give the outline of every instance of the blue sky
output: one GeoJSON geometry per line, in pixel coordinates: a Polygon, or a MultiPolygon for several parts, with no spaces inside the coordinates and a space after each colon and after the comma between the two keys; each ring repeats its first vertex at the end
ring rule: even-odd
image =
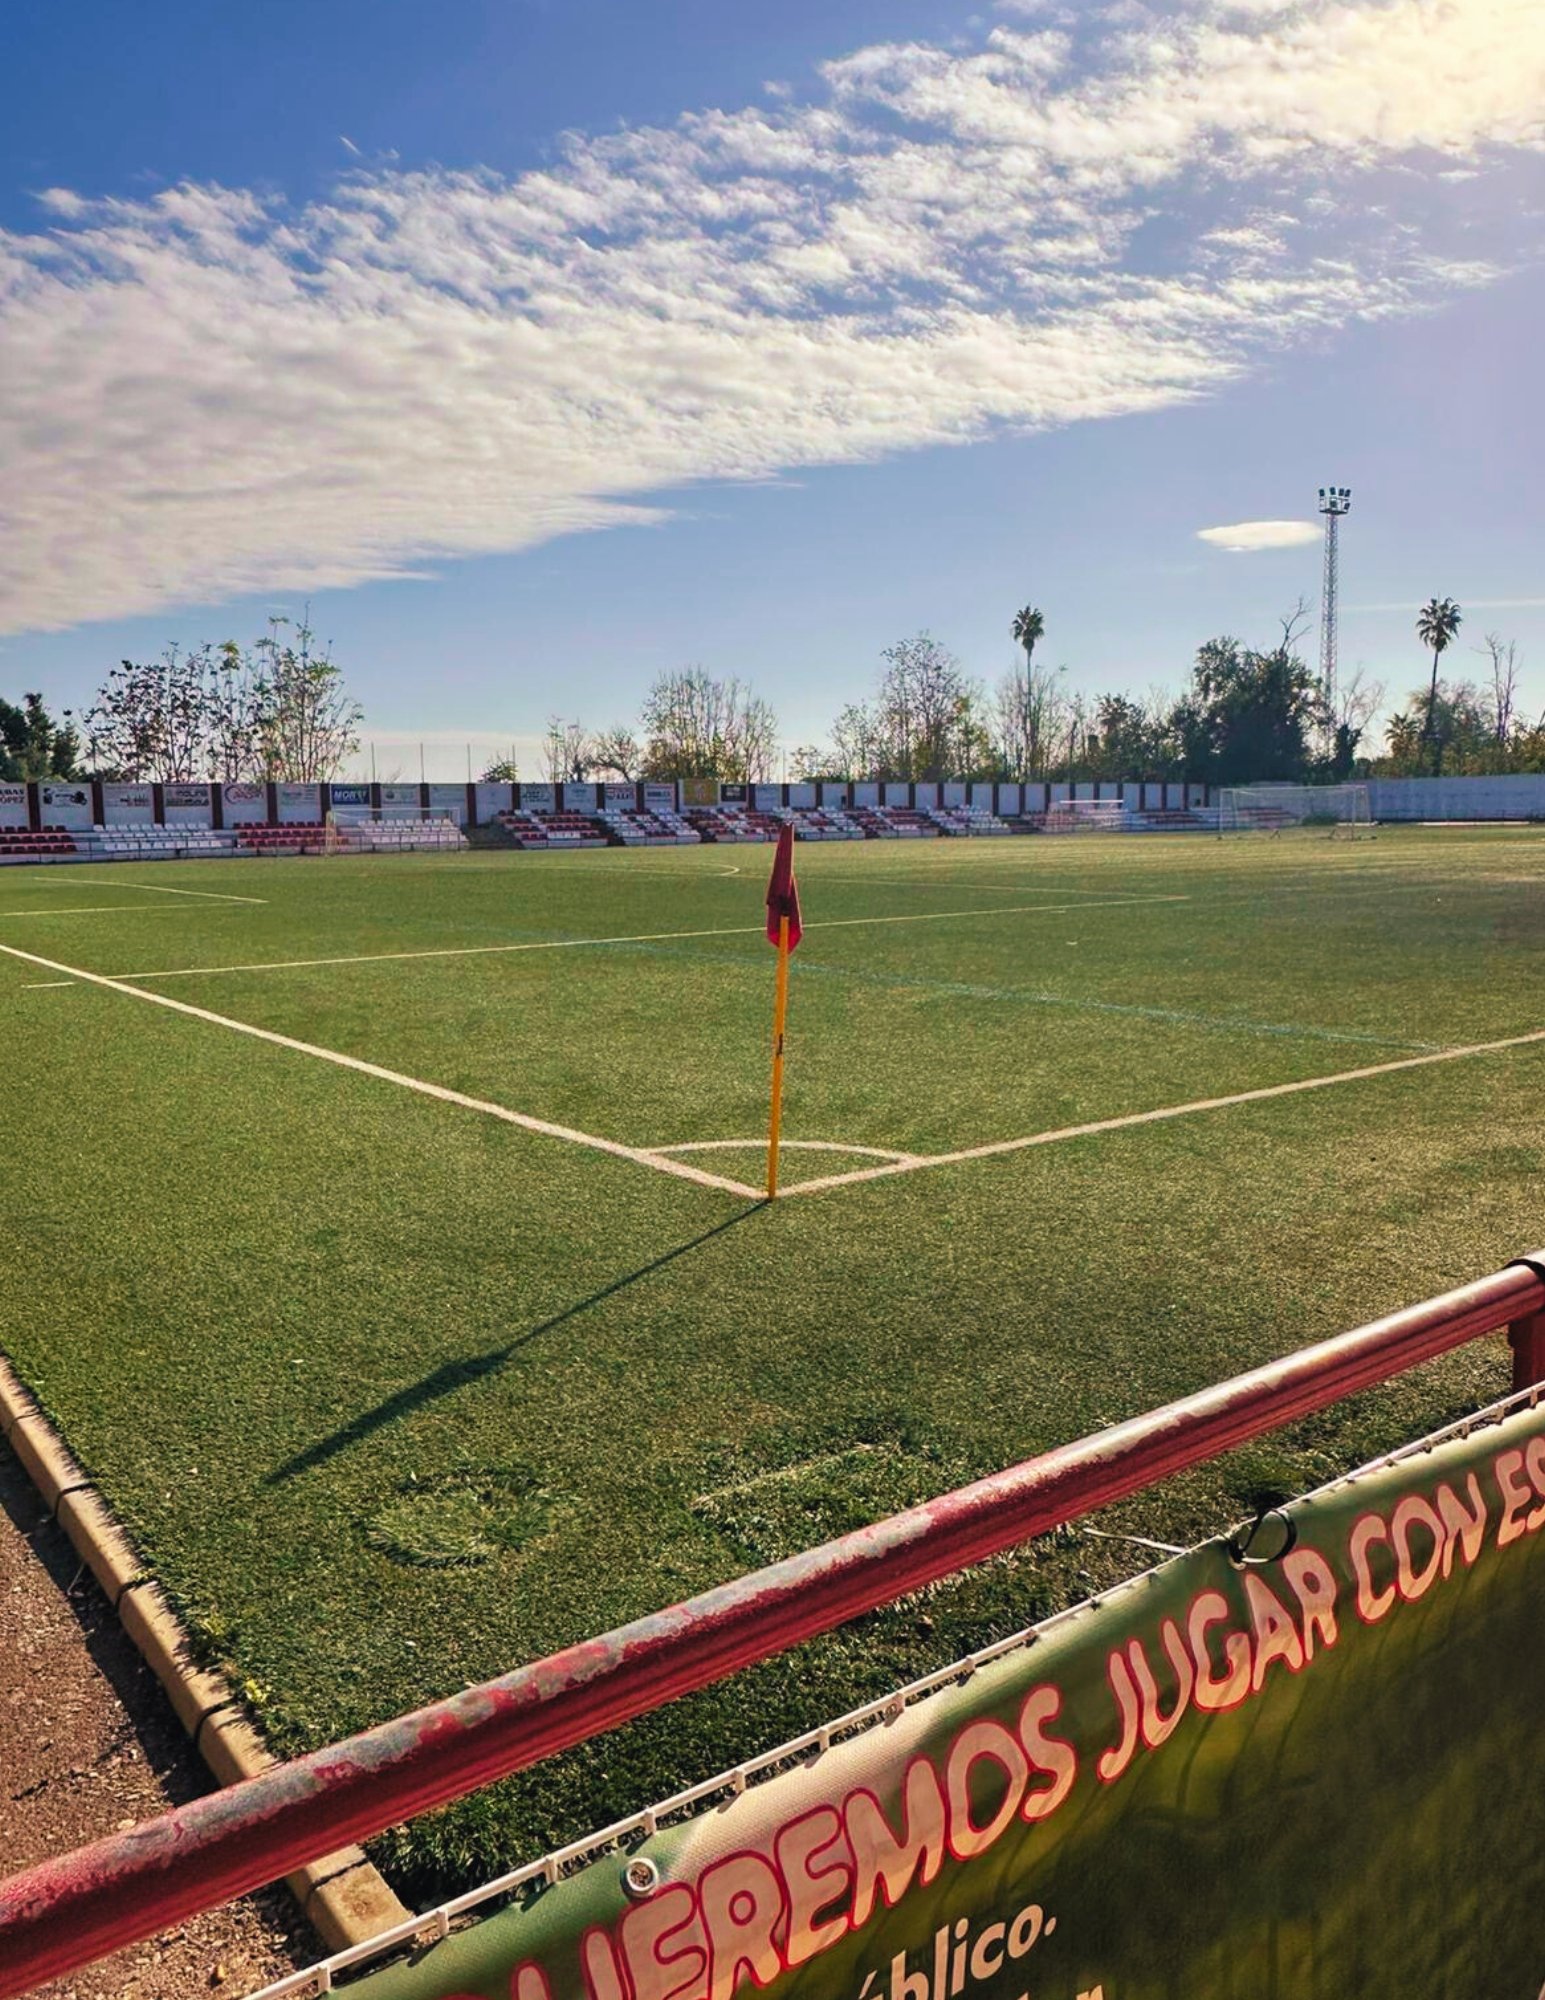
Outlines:
{"type": "Polygon", "coordinates": [[[1344,541],[1342,656],[1402,693],[1423,671],[1413,612],[1434,591],[1466,605],[1465,642],[1493,628],[1521,642],[1527,706],[1545,707],[1545,508],[1537,331],[1545,318],[1545,11],[1532,0],[1136,0],[1074,9],[1028,0],[972,11],[914,0],[794,0],[757,14],[704,0],[270,4],[255,10],[22,3],[0,30],[0,685],[81,704],[117,656],[258,631],[307,600],[364,703],[381,762],[450,775],[508,741],[534,771],[534,738],[554,711],[598,725],[629,717],[653,672],[689,661],[748,676],[778,709],[789,744],[820,739],[835,708],[868,688],[883,644],[927,625],[989,682],[1009,664],[1008,619],[1028,599],[1046,613],[1046,651],[1084,692],[1179,684],[1199,641],[1220,629],[1265,639],[1297,596],[1318,596],[1313,492],[1329,478],[1355,489],[1344,541]],[[1200,531],[1260,522],[1300,524],[1231,538],[1282,545],[1230,551],[1200,531]]]}

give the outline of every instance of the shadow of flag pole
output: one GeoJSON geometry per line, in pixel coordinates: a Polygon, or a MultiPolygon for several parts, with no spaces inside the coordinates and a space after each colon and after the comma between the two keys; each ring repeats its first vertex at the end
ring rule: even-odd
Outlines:
{"type": "Polygon", "coordinates": [[[802,934],[797,885],[793,867],[794,828],[790,822],[781,827],[767,894],[767,937],[777,947],[778,959],[773,1032],[769,1137],[767,1163],[767,1199],[777,1198],[783,1074],[790,957],[802,934]]]}

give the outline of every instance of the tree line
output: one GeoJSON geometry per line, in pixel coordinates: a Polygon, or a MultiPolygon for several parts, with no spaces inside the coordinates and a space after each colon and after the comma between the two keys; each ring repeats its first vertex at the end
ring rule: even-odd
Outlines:
{"type": "MultiPolygon", "coordinates": [[[[804,743],[790,752],[787,769],[799,780],[1101,780],[1183,778],[1214,783],[1342,781],[1353,776],[1545,772],[1545,719],[1520,712],[1517,643],[1489,631],[1476,651],[1485,664],[1476,678],[1446,678],[1442,671],[1464,621],[1456,601],[1434,597],[1417,613],[1416,635],[1432,657],[1427,678],[1386,721],[1381,754],[1368,747],[1385,690],[1359,669],[1329,689],[1301,656],[1309,608],[1300,600],[1265,646],[1221,634],[1200,646],[1181,692],[1087,694],[1044,658],[1045,616],[1027,603],[1010,620],[1016,664],[990,689],[928,630],[884,648],[871,695],[838,710],[825,743],[804,743]]],[[[0,780],[98,778],[145,782],[323,781],[334,778],[358,748],[363,711],[348,693],[340,668],[303,618],[293,627],[278,617],[249,649],[230,641],[185,650],[170,644],[156,661],[119,661],[83,715],[51,716],[38,692],[0,705],[0,780]]],[[[747,681],[692,665],[656,676],[635,720],[595,731],[576,720],[550,717],[538,762],[547,782],[695,778],[754,783],[779,777],[783,758],[777,714],[747,681]]],[[[487,766],[485,779],[518,780],[513,761],[487,766]]]]}
{"type": "Polygon", "coordinates": [[[56,724],[37,693],[27,693],[20,709],[0,700],[0,779],[94,778],[130,782],[321,782],[333,777],[358,748],[362,710],[345,689],[341,670],[304,619],[290,630],[288,620],[274,618],[250,650],[230,641],[186,650],[172,643],[156,661],[119,660],[80,719],[67,710],[56,724]]]}

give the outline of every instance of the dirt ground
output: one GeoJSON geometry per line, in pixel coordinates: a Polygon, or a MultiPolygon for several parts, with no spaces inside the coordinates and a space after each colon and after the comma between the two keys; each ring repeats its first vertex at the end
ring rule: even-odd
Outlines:
{"type": "MultiPolygon", "coordinates": [[[[210,1781],[153,1677],[125,1636],[95,1582],[47,1514],[14,1456],[0,1444],[0,1876],[118,1830],[210,1789],[210,1781]]],[[[192,2000],[192,1996],[242,1996],[323,1954],[282,1887],[197,1918],[36,1991],[47,2000],[192,2000]]]]}

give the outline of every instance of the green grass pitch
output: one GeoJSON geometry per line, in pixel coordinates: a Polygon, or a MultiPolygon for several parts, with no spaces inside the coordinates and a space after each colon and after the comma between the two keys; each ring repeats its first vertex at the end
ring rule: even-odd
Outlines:
{"type": "MultiPolygon", "coordinates": [[[[1,954],[6,1084],[4,1346],[157,1569],[207,1653],[229,1665],[279,1750],[314,1746],[976,1475],[1494,1267],[1540,1240],[1542,1042],[939,1166],[912,1160],[1527,1034],[1545,1026],[1545,830],[1406,830],[1347,845],[1319,836],[929,842],[799,849],[807,937],[793,964],[786,1137],[873,1152],[789,1151],[789,1184],[901,1162],[909,1170],[765,1205],[1,954]]],[[[0,872],[0,944],[639,1150],[758,1139],[764,1128],[774,957],[759,934],[768,849],[711,848],[553,856],[468,855],[0,872]]],[[[535,1855],[1142,1565],[1141,1549],[1068,1530],[420,1823],[376,1850],[417,1898],[535,1855]]],[[[1492,1342],[1111,1512],[1103,1528],[1179,1541],[1218,1528],[1266,1490],[1300,1488],[1506,1386],[1504,1350],[1492,1342]]],[[[748,1184],[761,1170],[752,1144],[672,1156],[748,1184]]]]}

